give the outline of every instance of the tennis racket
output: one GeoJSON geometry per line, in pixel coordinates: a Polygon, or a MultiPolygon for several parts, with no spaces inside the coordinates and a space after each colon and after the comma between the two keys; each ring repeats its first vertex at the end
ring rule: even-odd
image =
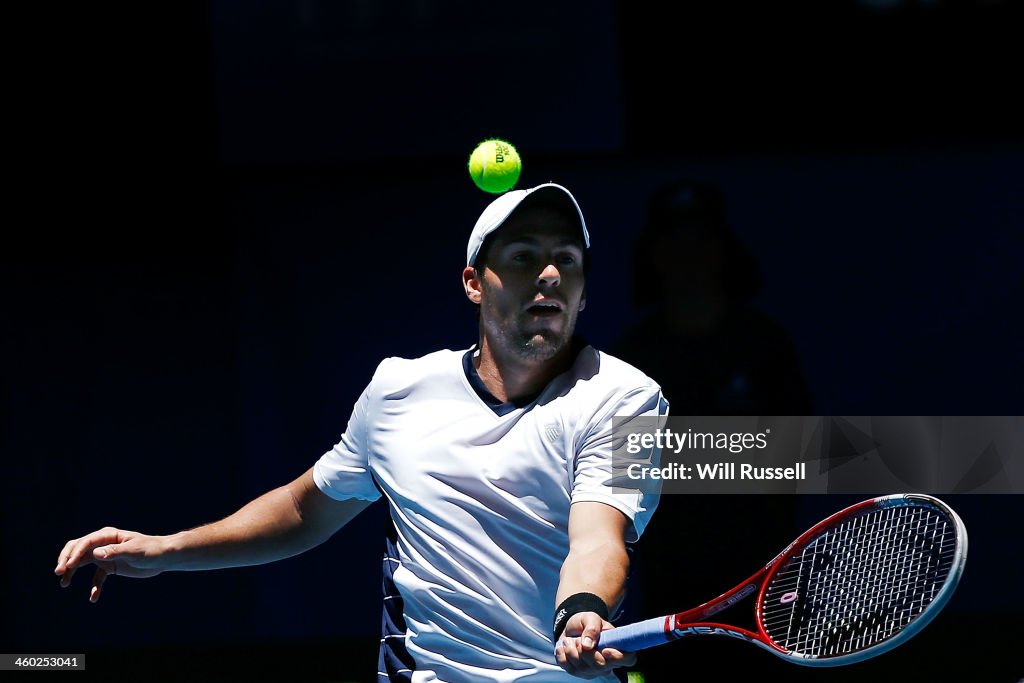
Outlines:
{"type": "Polygon", "coordinates": [[[874,657],[904,643],[930,622],[949,600],[963,571],[967,548],[967,531],[957,514],[941,500],[922,494],[897,494],[864,501],[837,512],[809,529],[753,576],[717,598],[692,609],[614,628],[601,634],[598,646],[634,652],[693,635],[724,635],[751,642],[790,662],[819,667],[845,665],[874,657]],[[756,632],[733,625],[708,621],[709,617],[755,594],[756,632]]]}

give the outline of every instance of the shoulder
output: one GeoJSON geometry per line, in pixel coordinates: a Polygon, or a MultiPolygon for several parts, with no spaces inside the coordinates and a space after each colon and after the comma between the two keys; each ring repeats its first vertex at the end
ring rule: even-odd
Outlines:
{"type": "Polygon", "coordinates": [[[633,365],[617,357],[587,345],[579,352],[571,369],[563,378],[559,392],[572,397],[581,410],[588,413],[603,414],[610,410],[614,412],[625,405],[656,406],[664,403],[660,385],[655,380],[633,365]]]}
{"type": "Polygon", "coordinates": [[[462,357],[467,350],[457,350],[443,349],[415,358],[408,358],[396,356],[387,357],[378,364],[372,379],[373,393],[379,396],[393,397],[418,385],[437,383],[442,377],[458,378],[462,365],[462,357]]]}
{"type": "Polygon", "coordinates": [[[443,349],[415,358],[410,358],[395,356],[385,358],[378,364],[375,375],[394,373],[428,373],[449,370],[454,365],[458,366],[467,350],[459,350],[443,349]]]}
{"type": "Polygon", "coordinates": [[[657,381],[632,364],[614,355],[591,346],[587,346],[582,350],[577,358],[574,368],[581,375],[589,375],[598,384],[609,387],[619,387],[627,391],[639,389],[646,390],[661,390],[657,381]]]}

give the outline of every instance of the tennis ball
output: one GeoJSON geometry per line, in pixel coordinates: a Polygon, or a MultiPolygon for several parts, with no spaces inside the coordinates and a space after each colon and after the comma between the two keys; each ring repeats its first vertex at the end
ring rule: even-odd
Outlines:
{"type": "Polygon", "coordinates": [[[521,160],[517,151],[509,142],[499,139],[489,139],[480,143],[473,151],[469,158],[468,165],[469,172],[475,184],[483,191],[495,194],[502,193],[513,188],[518,180],[521,172],[521,160]]]}

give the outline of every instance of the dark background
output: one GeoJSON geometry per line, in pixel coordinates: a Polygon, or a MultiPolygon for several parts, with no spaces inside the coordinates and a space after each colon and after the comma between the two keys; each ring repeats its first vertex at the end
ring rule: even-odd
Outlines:
{"type": "MultiPolygon", "coordinates": [[[[469,229],[490,198],[472,185],[464,165],[475,143],[495,135],[516,143],[525,163],[520,187],[555,180],[574,190],[593,235],[593,271],[581,331],[597,346],[610,347],[644,311],[634,305],[629,256],[650,191],[670,179],[699,178],[716,184],[725,195],[732,228],[757,258],[765,279],[755,305],[789,332],[819,415],[1019,415],[1022,411],[1022,180],[1020,6],[1010,2],[875,1],[811,3],[742,3],[524,2],[494,8],[464,1],[332,2],[309,1],[18,8],[8,24],[14,35],[7,89],[10,208],[0,243],[0,293],[3,598],[1,651],[19,653],[86,653],[92,678],[226,680],[263,673],[291,680],[374,681],[381,537],[386,512],[379,503],[323,547],[276,565],[193,575],[175,572],[149,581],[110,580],[100,605],[89,605],[86,576],[63,592],[50,572],[65,540],[107,525],[165,534],[225,516],[259,494],[299,475],[339,438],[352,404],[382,357],[466,347],[476,339],[475,314],[458,285],[469,229]]],[[[951,496],[973,536],[965,583],[926,634],[875,662],[834,671],[800,669],[732,640],[675,644],[684,671],[732,678],[775,672],[801,680],[884,679],[1010,681],[1020,676],[1020,581],[1022,496],[951,496]]],[[[696,562],[721,568],[707,598],[743,578],[768,557],[739,549],[723,554],[707,532],[687,547],[696,562]]],[[[723,532],[757,525],[757,504],[712,497],[706,502],[723,532]]],[[[785,522],[793,531],[852,500],[823,496],[799,501],[801,514],[785,522]]],[[[765,542],[779,549],[792,538],[788,531],[765,542]]]]}

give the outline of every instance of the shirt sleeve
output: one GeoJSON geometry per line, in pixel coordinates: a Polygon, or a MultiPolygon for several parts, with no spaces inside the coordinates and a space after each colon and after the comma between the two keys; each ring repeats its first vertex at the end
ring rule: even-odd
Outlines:
{"type": "MultiPolygon", "coordinates": [[[[624,483],[624,478],[617,475],[612,453],[620,441],[615,434],[615,417],[623,421],[632,417],[651,419],[660,426],[668,415],[669,405],[657,384],[631,391],[603,412],[595,421],[592,430],[586,434],[576,457],[571,496],[572,502],[591,501],[604,503],[619,509],[632,523],[627,542],[634,542],[639,539],[655,511],[659,499],[660,487],[639,487],[634,483],[624,483]]],[[[653,449],[648,456],[655,463],[660,459],[660,449],[653,449]]]]}
{"type": "Polygon", "coordinates": [[[313,470],[314,481],[320,490],[330,497],[338,500],[353,499],[372,501],[378,499],[381,494],[375,483],[368,461],[368,416],[373,384],[372,380],[355,404],[345,431],[340,440],[332,449],[323,454],[315,464],[313,470]]]}

